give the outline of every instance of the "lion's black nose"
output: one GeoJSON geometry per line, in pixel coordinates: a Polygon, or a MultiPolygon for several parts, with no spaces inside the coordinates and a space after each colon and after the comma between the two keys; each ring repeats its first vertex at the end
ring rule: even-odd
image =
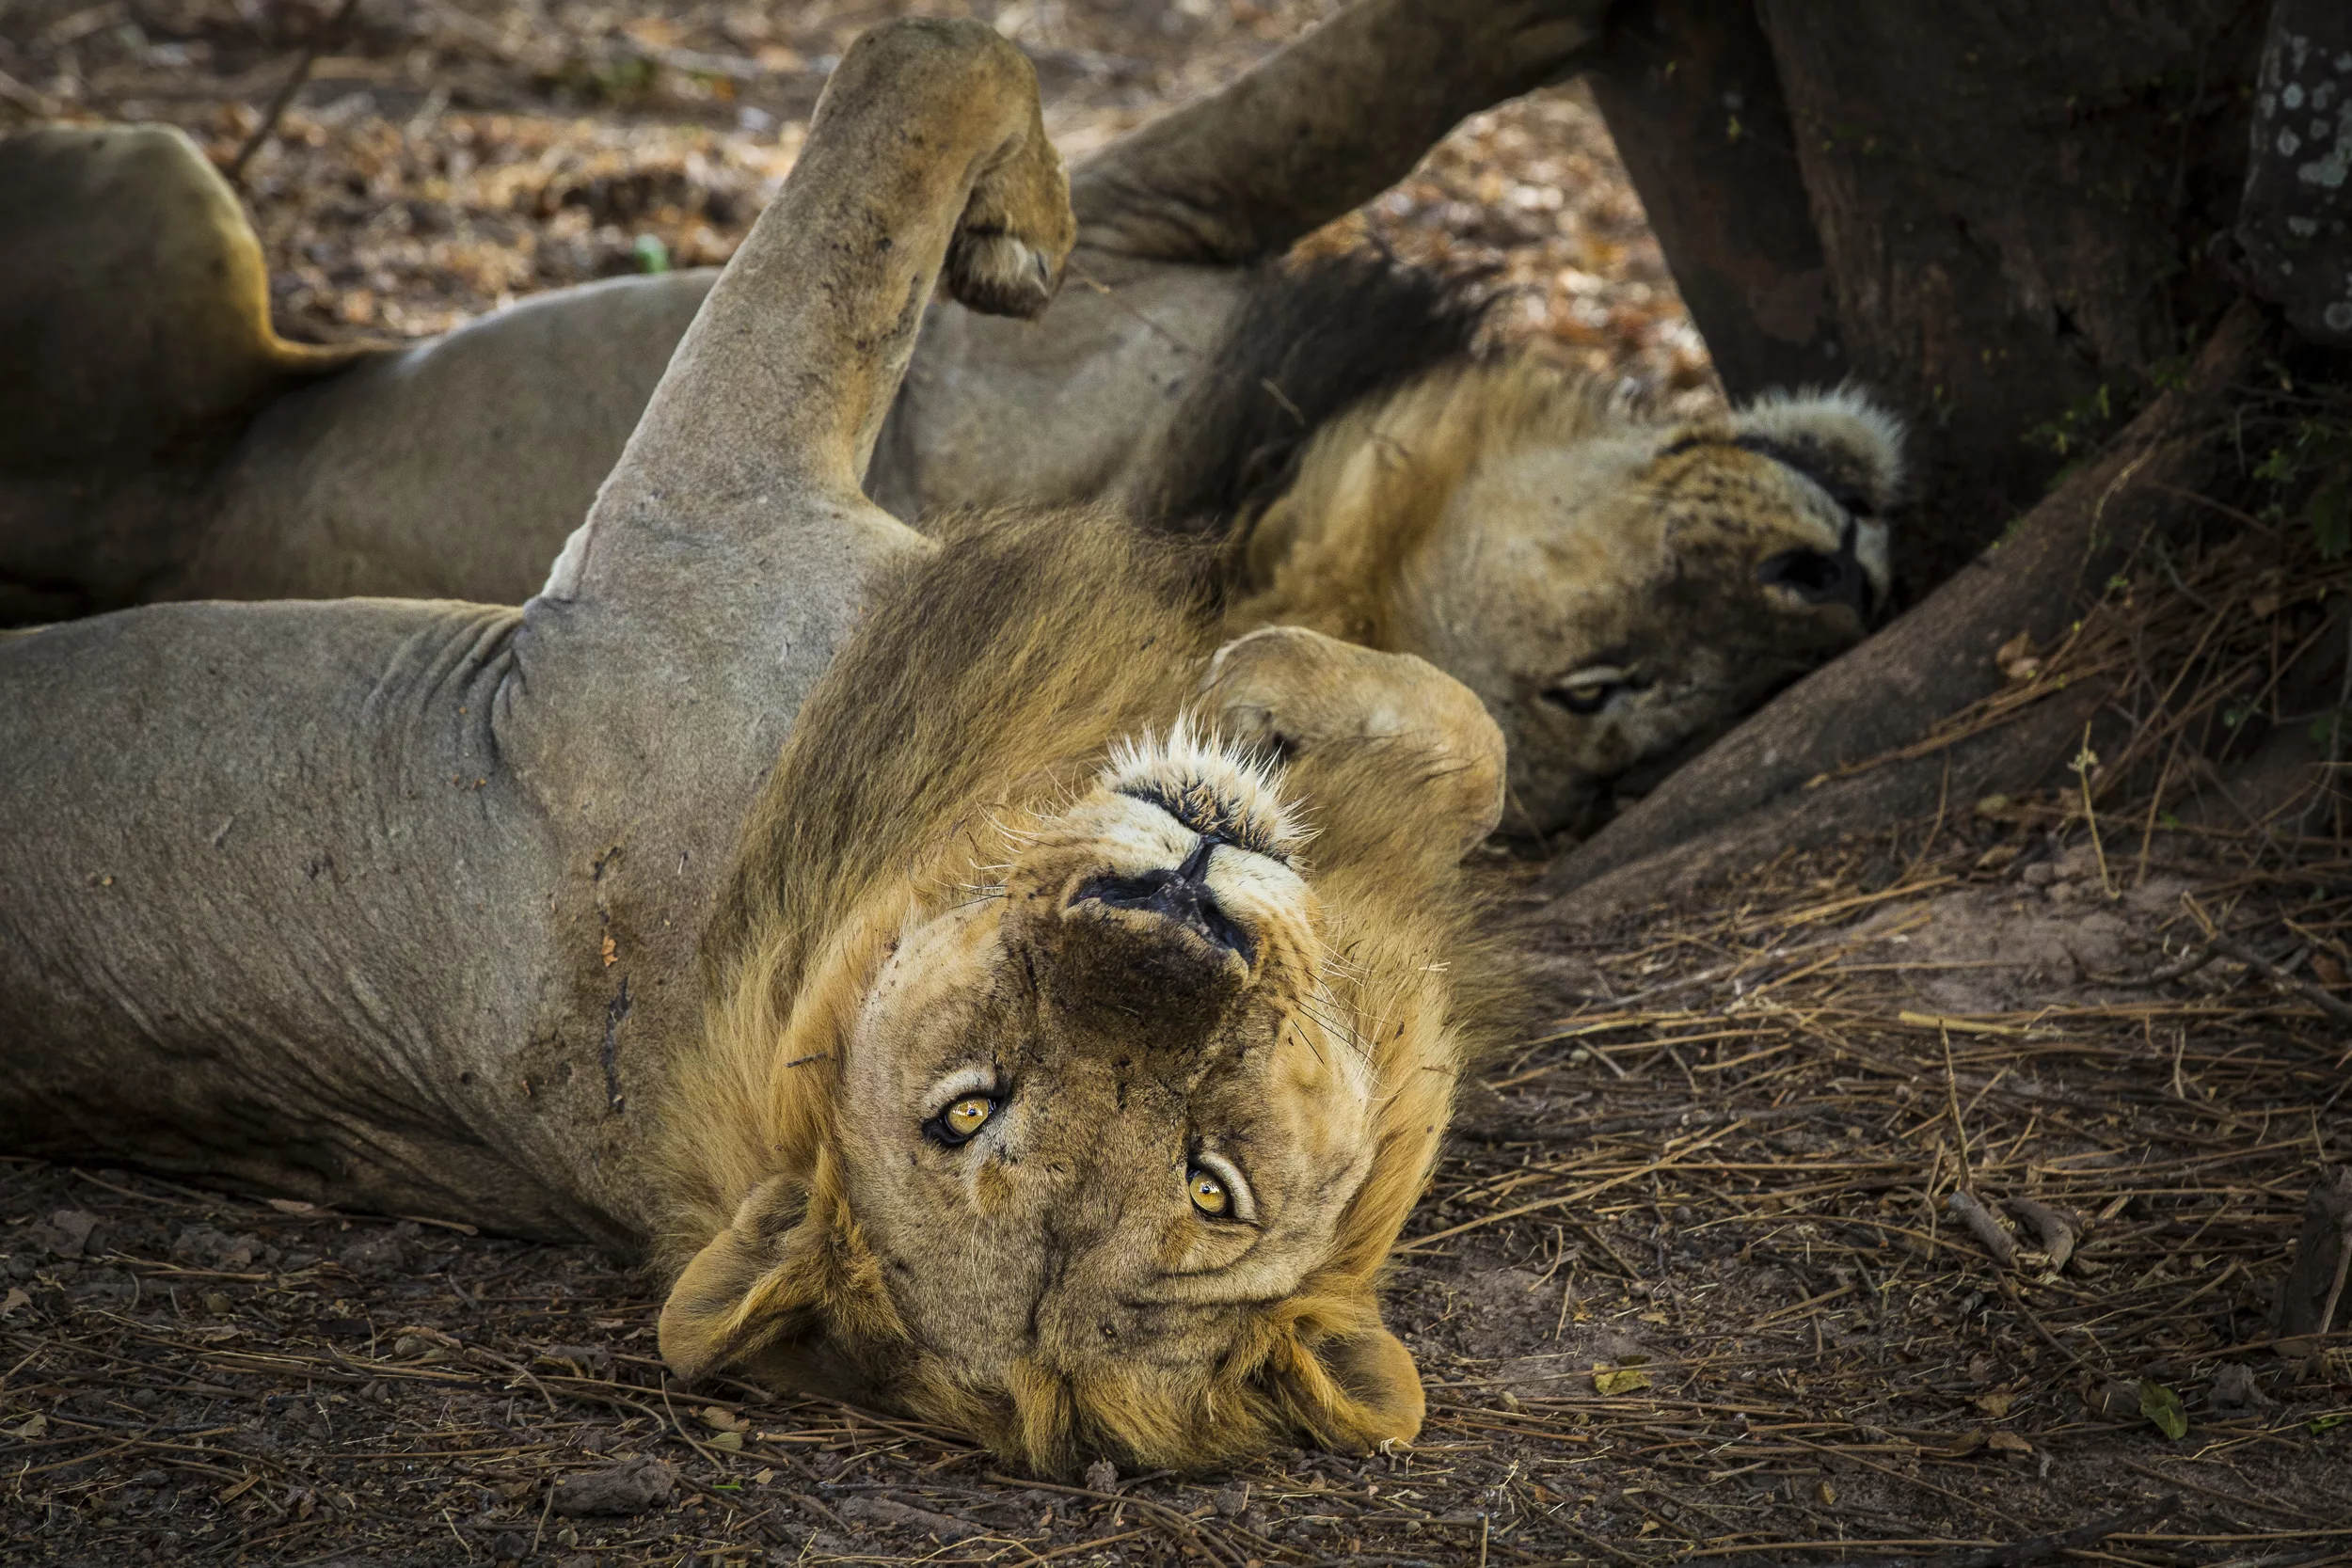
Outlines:
{"type": "Polygon", "coordinates": [[[1836,553],[1806,548],[1792,549],[1772,556],[1758,565],[1757,578],[1763,584],[1789,589],[1806,603],[1816,605],[1844,604],[1851,607],[1867,625],[1875,611],[1875,589],[1856,552],[1856,527],[1849,521],[1836,553]]]}
{"type": "Polygon", "coordinates": [[[1224,914],[1205,880],[1208,862],[1221,839],[1204,835],[1181,865],[1172,869],[1155,869],[1133,876],[1105,873],[1086,879],[1071,899],[1073,905],[1091,901],[1112,908],[1149,911],[1185,927],[1214,945],[1232,951],[1247,965],[1254,961],[1254,944],[1248,931],[1224,914]]]}

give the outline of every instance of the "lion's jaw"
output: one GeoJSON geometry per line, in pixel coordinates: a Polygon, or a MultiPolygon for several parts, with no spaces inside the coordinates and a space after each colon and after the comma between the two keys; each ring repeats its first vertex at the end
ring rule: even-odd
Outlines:
{"type": "Polygon", "coordinates": [[[967,900],[910,925],[869,988],[848,1047],[836,1131],[850,1206],[925,1370],[917,1380],[983,1397],[1144,1378],[1179,1404],[1206,1390],[1248,1334],[1252,1307],[1290,1298],[1330,1255],[1342,1214],[1372,1165],[1373,1073],[1325,984],[1317,898],[1290,860],[1297,840],[1265,773],[1180,736],[1127,752],[1074,806],[1039,824],[1003,877],[1001,896],[967,900]],[[960,1144],[943,1138],[942,1112],[977,1095],[992,1104],[985,1124],[960,1144]],[[1187,1178],[1204,1170],[1228,1190],[1229,1212],[1212,1216],[1194,1203],[1187,1178]]]}

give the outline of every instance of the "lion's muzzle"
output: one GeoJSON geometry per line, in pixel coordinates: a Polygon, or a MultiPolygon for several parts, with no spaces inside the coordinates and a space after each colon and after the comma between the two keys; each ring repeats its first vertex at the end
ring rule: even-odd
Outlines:
{"type": "Polygon", "coordinates": [[[1212,1035],[1252,984],[1262,945],[1260,934],[1222,904],[1205,876],[1211,855],[1238,852],[1212,838],[1201,838],[1181,864],[1135,872],[1102,870],[1076,879],[1040,952],[1040,981],[1057,1007],[1149,1051],[1190,1054],[1212,1035]]]}
{"type": "Polygon", "coordinates": [[[1073,907],[1092,901],[1111,910],[1131,910],[1168,921],[1208,945],[1233,953],[1247,969],[1254,964],[1256,941],[1248,928],[1226,914],[1205,879],[1209,859],[1224,840],[1205,834],[1181,866],[1128,876],[1106,873],[1087,879],[1070,899],[1073,907]]]}

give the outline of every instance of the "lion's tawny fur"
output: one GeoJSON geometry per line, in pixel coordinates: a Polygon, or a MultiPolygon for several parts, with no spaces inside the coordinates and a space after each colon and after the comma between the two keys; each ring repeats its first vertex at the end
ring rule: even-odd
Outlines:
{"type": "Polygon", "coordinates": [[[1316,433],[1301,457],[1295,481],[1270,503],[1244,538],[1230,624],[1237,629],[1274,624],[1301,625],[1376,648],[1404,647],[1412,634],[1402,622],[1403,570],[1446,519],[1449,499],[1476,466],[1534,448],[1569,446],[1606,432],[1622,418],[1596,381],[1564,373],[1526,354],[1510,354],[1488,359],[1458,359],[1347,409],[1316,433]]]}

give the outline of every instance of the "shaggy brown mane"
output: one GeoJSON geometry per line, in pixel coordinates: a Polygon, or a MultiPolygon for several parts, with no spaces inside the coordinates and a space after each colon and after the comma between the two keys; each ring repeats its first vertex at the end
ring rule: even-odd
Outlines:
{"type": "Polygon", "coordinates": [[[1254,271],[1245,302],[1208,362],[1198,372],[1152,467],[1152,478],[1133,499],[1138,513],[1172,531],[1222,538],[1246,529],[1261,511],[1291,485],[1307,445],[1338,415],[1442,366],[1471,358],[1491,303],[1473,294],[1483,273],[1446,277],[1376,254],[1357,252],[1268,262],[1254,271]]]}
{"type": "MultiPolygon", "coordinates": [[[[736,863],[701,946],[701,973],[713,1039],[754,1053],[779,1037],[827,948],[881,890],[951,882],[1002,847],[992,828],[998,816],[1060,798],[1098,768],[1112,739],[1173,720],[1216,641],[1210,556],[1197,545],[1148,535],[1107,511],[959,513],[939,521],[938,550],[874,584],[866,621],[812,694],[744,824],[736,863]]],[[[734,1177],[768,1164],[755,1146],[705,1172],[681,1171],[682,1244],[691,1249],[725,1223],[735,1198],[752,1183],[734,1177]],[[720,1177],[721,1190],[699,1193],[700,1177],[720,1177]]],[[[759,1072],[756,1061],[705,1064],[706,1070],[759,1072]]]]}

